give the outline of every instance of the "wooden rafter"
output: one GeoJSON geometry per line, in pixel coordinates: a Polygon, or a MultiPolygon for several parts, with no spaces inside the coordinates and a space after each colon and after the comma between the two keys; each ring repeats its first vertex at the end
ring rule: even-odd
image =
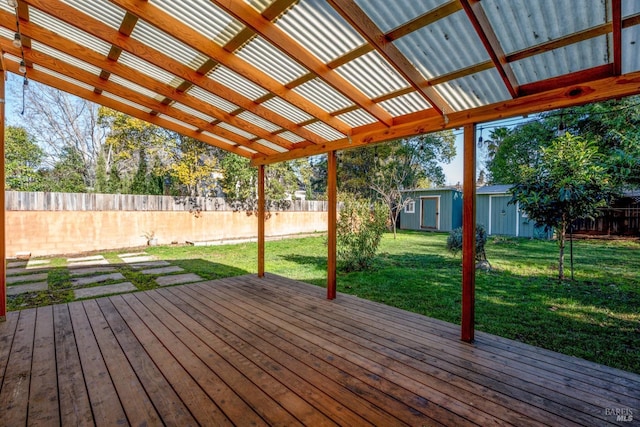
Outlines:
{"type": "Polygon", "coordinates": [[[345,79],[318,59],[305,48],[274,24],[257,13],[249,4],[242,2],[231,2],[219,0],[210,0],[215,4],[259,34],[266,40],[317,76],[344,96],[362,108],[382,123],[388,126],[392,125],[392,116],[378,105],[374,103],[361,92],[345,79]]]}
{"type": "MultiPolygon", "coordinates": [[[[287,88],[276,80],[239,57],[227,51],[220,46],[208,40],[194,29],[186,25],[177,19],[164,12],[150,3],[131,0],[110,0],[115,4],[145,20],[152,25],[161,28],[170,35],[201,53],[260,86],[294,105],[309,114],[319,119],[340,132],[346,134],[351,130],[345,123],[329,114],[297,93],[287,88]]],[[[262,20],[267,21],[263,18],[259,15],[262,20]]]]}
{"type": "Polygon", "coordinates": [[[612,41],[613,61],[613,74],[617,76],[622,73],[622,11],[621,0],[612,0],[611,4],[612,6],[611,12],[612,14],[612,35],[613,43],[612,41]]]}
{"type": "Polygon", "coordinates": [[[430,11],[425,13],[406,23],[386,33],[385,38],[390,41],[396,40],[402,37],[420,29],[463,9],[458,0],[451,0],[430,11]]]}
{"type": "Polygon", "coordinates": [[[518,96],[518,84],[517,79],[511,67],[508,62],[504,51],[485,13],[480,0],[459,0],[475,30],[483,44],[511,96],[514,98],[518,96]]]}
{"type": "Polygon", "coordinates": [[[357,30],[362,37],[369,42],[406,81],[434,108],[441,114],[447,114],[453,111],[452,109],[436,90],[431,86],[427,80],[408,60],[398,49],[395,45],[386,39],[384,35],[373,21],[354,2],[346,0],[329,0],[329,2],[335,10],[339,13],[357,30]]]}
{"type": "Polygon", "coordinates": [[[455,129],[471,123],[477,123],[525,115],[610,99],[640,94],[640,71],[617,77],[606,77],[582,83],[552,89],[542,92],[450,114],[448,123],[443,124],[441,116],[429,115],[428,111],[415,113],[396,120],[398,124],[388,129],[383,129],[367,126],[356,128],[349,139],[344,139],[322,146],[311,146],[267,157],[258,155],[254,156],[253,164],[266,164],[324,153],[331,150],[341,150],[401,138],[448,129],[455,129]]]}
{"type": "Polygon", "coordinates": [[[223,85],[195,71],[173,59],[135,40],[125,36],[114,30],[105,24],[82,13],[59,1],[31,0],[23,0],[29,2],[32,6],[52,15],[64,18],[66,22],[100,39],[148,62],[184,80],[190,81],[195,85],[247,110],[262,118],[290,131],[308,141],[321,144],[327,141],[314,133],[245,97],[223,85]]]}
{"type": "MultiPolygon", "coordinates": [[[[138,20],[136,16],[129,13],[126,13],[120,26],[119,31],[122,35],[128,36],[132,33],[138,20]]],[[[108,54],[107,58],[112,61],[117,62],[123,50],[118,47],[112,45],[108,54]]],[[[106,80],[109,79],[111,73],[103,69],[100,74],[101,78],[106,80]]]]}

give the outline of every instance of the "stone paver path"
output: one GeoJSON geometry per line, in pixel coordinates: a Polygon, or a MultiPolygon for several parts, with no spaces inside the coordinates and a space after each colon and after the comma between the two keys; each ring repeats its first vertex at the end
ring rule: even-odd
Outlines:
{"type": "Polygon", "coordinates": [[[204,279],[196,274],[192,273],[188,273],[186,274],[172,275],[159,277],[155,279],[156,283],[160,286],[164,286],[171,285],[194,282],[200,281],[204,279]]]}
{"type": "Polygon", "coordinates": [[[27,269],[38,269],[45,268],[49,267],[51,261],[49,260],[37,260],[33,259],[35,260],[29,260],[26,266],[27,269]]]}
{"type": "Polygon", "coordinates": [[[121,282],[123,283],[86,288],[78,289],[74,290],[74,295],[75,299],[101,296],[105,295],[112,294],[134,291],[138,289],[130,282],[121,282]]]}
{"type": "Polygon", "coordinates": [[[132,268],[137,269],[149,268],[160,267],[168,266],[172,265],[168,262],[163,260],[157,260],[159,261],[154,261],[142,262],[130,264],[132,268]]]}
{"type": "Polygon", "coordinates": [[[47,279],[48,273],[37,273],[39,274],[33,274],[16,276],[6,277],[6,284],[11,284],[25,282],[46,281],[47,279]]]}
{"type": "Polygon", "coordinates": [[[105,259],[104,256],[100,255],[95,255],[93,256],[78,257],[72,258],[67,258],[67,262],[70,263],[93,261],[101,260],[105,259]]]}
{"type": "Polygon", "coordinates": [[[121,258],[137,257],[140,256],[148,255],[148,253],[144,252],[137,252],[133,253],[129,253],[119,254],[118,256],[121,258]]]}
{"type": "Polygon", "coordinates": [[[111,280],[123,280],[126,278],[120,273],[112,273],[110,274],[105,274],[96,276],[80,277],[71,279],[71,282],[74,287],[81,286],[103,282],[111,280]]]}
{"type": "Polygon", "coordinates": [[[27,263],[27,261],[8,261],[6,265],[7,268],[10,269],[8,268],[26,267],[27,263]]]}
{"type": "Polygon", "coordinates": [[[124,262],[129,264],[134,263],[144,262],[153,261],[157,259],[153,256],[147,255],[143,256],[141,256],[129,257],[121,258],[124,262]]]}
{"type": "Polygon", "coordinates": [[[116,268],[113,266],[96,266],[92,267],[86,267],[80,268],[80,267],[70,270],[70,276],[79,276],[92,274],[99,273],[106,273],[115,272],[116,268]]]}
{"type": "Polygon", "coordinates": [[[12,268],[7,268],[6,271],[6,275],[9,276],[25,273],[29,271],[24,267],[16,267],[12,268]]]}
{"type": "Polygon", "coordinates": [[[101,255],[94,255],[96,256],[91,256],[75,258],[67,258],[67,266],[70,268],[83,267],[88,266],[109,264],[108,260],[107,260],[101,255]]]}
{"type": "Polygon", "coordinates": [[[39,291],[48,290],[48,284],[45,280],[44,282],[38,282],[21,285],[15,285],[7,287],[7,296],[13,296],[25,293],[39,291]]]}
{"type": "Polygon", "coordinates": [[[155,268],[142,270],[141,273],[144,274],[165,274],[184,271],[184,269],[178,266],[167,266],[165,267],[155,268]]]}

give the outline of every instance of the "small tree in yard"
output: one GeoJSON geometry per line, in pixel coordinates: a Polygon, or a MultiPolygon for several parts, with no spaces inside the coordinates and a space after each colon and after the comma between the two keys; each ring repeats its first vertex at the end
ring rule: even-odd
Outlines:
{"type": "Polygon", "coordinates": [[[595,145],[580,137],[566,133],[553,141],[549,147],[543,148],[539,164],[535,167],[524,171],[524,181],[514,186],[511,190],[513,197],[511,203],[518,202],[520,206],[538,226],[544,226],[546,230],[555,229],[559,248],[559,279],[564,280],[564,257],[566,232],[576,219],[597,217],[598,209],[607,206],[614,193],[613,180],[600,161],[601,157],[595,145]]]}
{"type": "Polygon", "coordinates": [[[336,226],[337,238],[337,258],[339,267],[345,271],[357,271],[366,269],[370,267],[386,227],[388,216],[386,208],[383,204],[378,202],[372,203],[367,200],[357,198],[350,194],[342,194],[341,198],[343,203],[336,226]]]}

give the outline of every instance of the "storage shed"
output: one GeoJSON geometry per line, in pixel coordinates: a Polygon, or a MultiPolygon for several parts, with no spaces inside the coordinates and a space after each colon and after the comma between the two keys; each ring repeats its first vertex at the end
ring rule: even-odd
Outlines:
{"type": "Polygon", "coordinates": [[[410,230],[450,231],[462,225],[462,192],[454,187],[443,187],[445,188],[423,189],[408,190],[404,192],[404,201],[408,198],[413,199],[402,211],[400,217],[400,229],[410,230]]]}
{"type": "Polygon", "coordinates": [[[480,187],[476,191],[476,222],[485,226],[486,230],[489,235],[502,235],[519,237],[542,238],[550,238],[551,232],[545,232],[544,227],[536,227],[533,222],[527,216],[525,212],[520,210],[518,203],[512,204],[509,203],[512,197],[509,191],[512,185],[497,185],[480,187]]]}

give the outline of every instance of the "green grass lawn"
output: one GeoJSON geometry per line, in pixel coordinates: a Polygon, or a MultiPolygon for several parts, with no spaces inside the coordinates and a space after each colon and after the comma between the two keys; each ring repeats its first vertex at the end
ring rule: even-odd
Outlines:
{"type": "MultiPolygon", "coordinates": [[[[557,243],[550,241],[502,238],[490,241],[485,248],[493,269],[487,272],[478,270],[476,284],[476,329],[627,370],[640,374],[640,243],[636,241],[578,241],[574,242],[575,282],[557,280],[557,243]]],[[[461,258],[450,255],[445,249],[446,234],[401,232],[395,241],[390,233],[384,237],[373,270],[365,272],[338,273],[338,291],[351,294],[454,323],[460,324],[461,284],[461,258]]],[[[254,243],[229,246],[197,247],[155,247],[148,251],[209,278],[256,272],[257,248],[254,243]]],[[[326,278],[326,246],[322,237],[266,242],[266,271],[324,287],[326,278]]],[[[567,276],[569,258],[567,254],[567,276]]]]}

